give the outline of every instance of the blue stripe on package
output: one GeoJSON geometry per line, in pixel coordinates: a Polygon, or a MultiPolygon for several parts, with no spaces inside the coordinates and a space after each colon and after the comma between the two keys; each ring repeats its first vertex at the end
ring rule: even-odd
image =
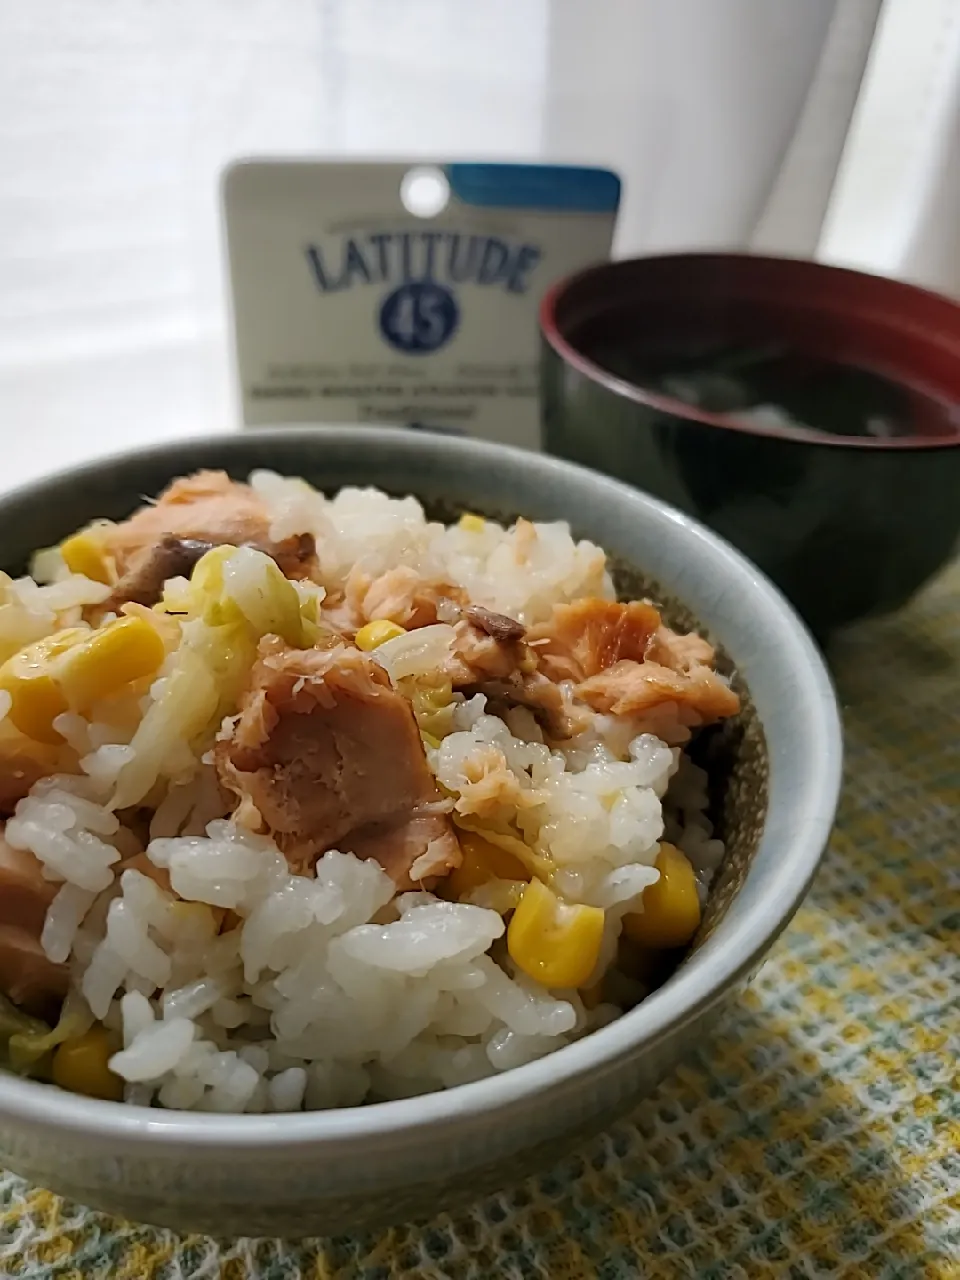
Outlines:
{"type": "Polygon", "coordinates": [[[618,208],[621,192],[621,180],[612,170],[596,167],[499,163],[456,163],[445,166],[445,171],[451,190],[461,202],[479,207],[615,214],[618,208]]]}

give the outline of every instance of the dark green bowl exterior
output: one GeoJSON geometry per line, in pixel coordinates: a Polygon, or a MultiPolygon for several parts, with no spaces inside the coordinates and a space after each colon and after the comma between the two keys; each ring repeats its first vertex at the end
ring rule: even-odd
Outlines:
{"type": "Polygon", "coordinates": [[[544,443],[549,452],[616,476],[700,519],[750,557],[783,591],[819,636],[858,618],[898,608],[951,557],[957,548],[960,529],[960,448],[873,451],[718,429],[625,398],[569,365],[544,341],[542,380],[544,443]]]}

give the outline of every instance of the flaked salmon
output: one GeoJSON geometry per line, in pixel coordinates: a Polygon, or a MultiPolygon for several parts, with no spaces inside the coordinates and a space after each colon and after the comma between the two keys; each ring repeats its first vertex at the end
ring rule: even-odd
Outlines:
{"type": "Polygon", "coordinates": [[[639,662],[624,660],[580,683],[576,690],[577,696],[594,710],[609,714],[640,716],[665,703],[672,703],[677,706],[682,722],[691,726],[709,723],[737,714],[740,706],[739,697],[718,674],[705,665],[695,666],[687,672],[678,672],[654,662],[639,662]]]}
{"type": "Polygon", "coordinates": [[[309,577],[315,566],[313,539],[305,534],[277,542],[270,539],[270,515],[264,503],[250,486],[233,480],[223,471],[202,471],[174,481],[153,504],[145,505],[126,520],[108,529],[105,534],[104,547],[113,556],[121,582],[127,575],[140,573],[167,538],[211,545],[253,545],[273,556],[286,576],[293,578],[309,577]]]}
{"type": "Polygon", "coordinates": [[[42,930],[47,910],[59,888],[59,884],[44,877],[41,863],[31,851],[12,848],[0,835],[0,924],[21,927],[39,938],[42,930]]]}
{"type": "Polygon", "coordinates": [[[0,988],[14,1004],[37,1017],[55,1019],[69,984],[69,971],[66,965],[53,963],[43,951],[38,937],[27,929],[18,925],[2,924],[0,928],[0,988]]]}
{"type": "Polygon", "coordinates": [[[476,606],[463,609],[461,619],[455,624],[454,652],[445,674],[449,677],[453,688],[468,695],[483,693],[494,703],[505,707],[522,706],[531,711],[549,737],[560,741],[572,737],[579,727],[577,714],[561,688],[538,668],[537,654],[526,641],[525,629],[515,620],[476,606]]]}
{"type": "Polygon", "coordinates": [[[554,606],[552,619],[529,630],[527,640],[536,652],[541,670],[552,679],[580,681],[595,675],[622,660],[643,661],[653,638],[661,624],[660,614],[654,606],[642,601],[624,603],[590,596],[572,603],[554,606]]]}
{"type": "Polygon", "coordinates": [[[384,670],[368,656],[348,644],[326,650],[297,650],[272,637],[262,642],[250,686],[231,734],[216,745],[215,756],[221,783],[240,800],[239,816],[248,824],[255,813],[295,868],[309,867],[324,850],[334,848],[376,858],[402,889],[445,872],[460,862],[460,849],[428,764],[411,704],[392,688],[384,670]]]}
{"type": "Polygon", "coordinates": [[[438,610],[443,602],[466,603],[466,596],[462,589],[449,583],[425,579],[409,566],[399,566],[372,578],[357,569],[349,575],[345,591],[345,603],[355,623],[354,631],[366,622],[378,619],[390,620],[409,630],[436,624],[438,620],[438,610]]]}
{"type": "Polygon", "coordinates": [[[53,963],[42,950],[40,939],[47,910],[60,887],[58,883],[45,879],[40,861],[30,851],[13,849],[0,835],[0,991],[26,1012],[42,1017],[54,1014],[66,993],[68,982],[67,966],[53,963]]]}

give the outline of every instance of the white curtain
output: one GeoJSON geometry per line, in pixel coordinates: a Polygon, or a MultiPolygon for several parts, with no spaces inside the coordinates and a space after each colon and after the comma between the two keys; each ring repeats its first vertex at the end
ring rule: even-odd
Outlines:
{"type": "Polygon", "coordinates": [[[545,84],[543,149],[552,158],[586,157],[607,161],[622,172],[627,182],[616,249],[623,255],[700,247],[729,247],[810,256],[911,280],[942,291],[960,293],[960,0],[609,0],[553,0],[545,84]]]}
{"type": "Polygon", "coordinates": [[[616,251],[624,254],[713,245],[822,256],[960,291],[960,0],[475,0],[97,0],[36,0],[0,5],[0,418],[7,483],[103,449],[235,423],[217,193],[218,174],[226,161],[250,153],[568,160],[611,163],[622,172],[626,188],[616,251]]]}
{"type": "Polygon", "coordinates": [[[879,0],[849,0],[866,39],[848,43],[840,73],[843,89],[817,119],[816,156],[805,156],[800,174],[795,149],[831,38],[838,10],[849,7],[840,0],[654,0],[604,0],[600,3],[558,0],[552,5],[544,138],[545,152],[557,158],[582,155],[610,163],[624,175],[625,187],[617,247],[624,254],[704,247],[746,248],[762,229],[765,247],[800,252],[811,247],[810,218],[792,219],[793,196],[784,191],[781,178],[791,187],[816,186],[812,235],[815,241],[855,96],[879,0]]]}
{"type": "Polygon", "coordinates": [[[821,256],[830,261],[905,278],[934,289],[960,296],[960,0],[884,0],[820,245],[821,256]]]}

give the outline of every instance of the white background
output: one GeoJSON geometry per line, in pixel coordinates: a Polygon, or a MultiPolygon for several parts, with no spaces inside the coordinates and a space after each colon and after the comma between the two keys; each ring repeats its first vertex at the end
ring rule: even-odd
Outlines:
{"type": "Polygon", "coordinates": [[[612,163],[627,182],[618,250],[628,252],[700,245],[749,246],[826,256],[960,290],[957,221],[941,214],[960,205],[958,165],[948,163],[959,138],[960,0],[886,0],[875,32],[878,0],[287,0],[0,0],[0,419],[3,486],[86,456],[142,442],[235,426],[217,196],[217,176],[226,160],[249,153],[552,159],[612,163]],[[844,148],[865,65],[864,89],[844,148]],[[841,154],[840,182],[827,206],[841,154]]]}

